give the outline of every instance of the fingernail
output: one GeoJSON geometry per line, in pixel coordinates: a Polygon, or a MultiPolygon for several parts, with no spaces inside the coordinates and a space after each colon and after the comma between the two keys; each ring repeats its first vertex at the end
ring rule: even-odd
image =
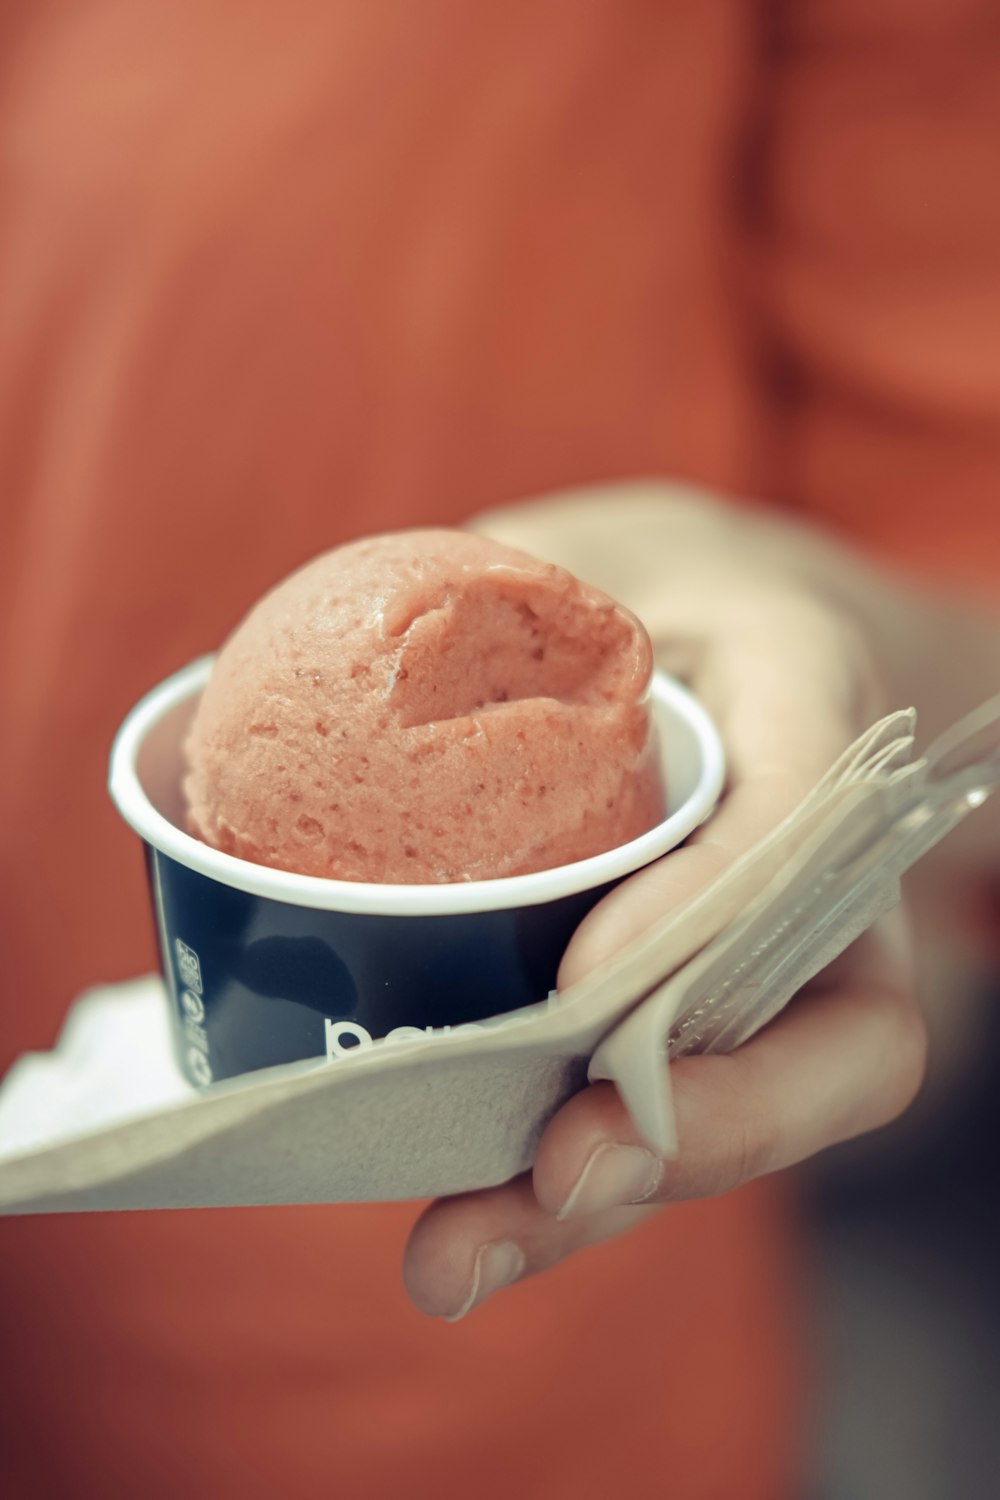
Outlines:
{"type": "Polygon", "coordinates": [[[595,1213],[616,1207],[645,1202],[656,1190],[663,1174],[663,1162],[645,1148],[604,1143],[594,1150],[557,1216],[559,1220],[595,1213]]]}
{"type": "Polygon", "coordinates": [[[480,1247],[475,1260],[470,1286],[466,1299],[455,1313],[445,1316],[445,1321],[457,1322],[495,1293],[517,1281],[525,1269],[525,1257],[520,1248],[513,1242],[500,1242],[480,1247]]]}

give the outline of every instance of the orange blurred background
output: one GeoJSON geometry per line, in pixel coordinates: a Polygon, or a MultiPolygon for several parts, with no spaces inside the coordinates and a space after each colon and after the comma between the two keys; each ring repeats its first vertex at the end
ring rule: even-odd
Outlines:
{"type": "MultiPolygon", "coordinates": [[[[481,507],[573,483],[645,474],[682,477],[800,511],[910,574],[995,598],[1000,561],[1000,36],[995,5],[967,0],[816,0],[771,4],[736,1],[200,0],[9,1],[0,7],[0,703],[0,907],[3,935],[1,1063],[50,1043],[80,989],[150,970],[155,963],[139,850],[103,790],[109,742],[126,709],[155,681],[218,642],[262,589],[319,550],[370,530],[460,520],[481,507]]],[[[822,1178],[809,1218],[822,1249],[809,1255],[786,1183],[670,1211],[638,1235],[526,1287],[458,1330],[427,1325],[403,1302],[397,1260],[412,1206],[15,1221],[0,1225],[0,1481],[7,1496],[226,1495],[563,1495],[802,1497],[803,1472],[827,1467],[830,1500],[861,1494],[835,1432],[854,1432],[849,1356],[824,1407],[816,1307],[858,1303],[866,1252],[842,1228],[870,1211],[878,1162],[822,1178]]],[[[883,1500],[939,1493],[860,1460],[883,1500]]],[[[920,1397],[899,1413],[900,1447],[919,1454],[920,1397]]],[[[884,1168],[905,1198],[906,1172],[889,1154],[884,1168]]]]}

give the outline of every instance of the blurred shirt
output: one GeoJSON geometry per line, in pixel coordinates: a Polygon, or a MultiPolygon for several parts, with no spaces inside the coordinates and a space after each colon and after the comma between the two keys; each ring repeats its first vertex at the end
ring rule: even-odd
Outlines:
{"type": "MultiPolygon", "coordinates": [[[[51,1043],[67,1004],[85,984],[141,973],[156,963],[138,847],[106,802],[106,753],[122,715],[156,679],[217,644],[261,590],[317,551],[354,535],[407,524],[454,523],[481,507],[564,484],[641,474],[679,475],[802,509],[902,566],[986,587],[997,569],[1000,451],[1000,32],[989,0],[812,0],[803,4],[406,0],[14,1],[0,11],[0,701],[4,1058],[51,1043]]],[[[12,1496],[391,1495],[759,1497],[794,1495],[804,1373],[797,1345],[797,1260],[778,1185],[766,1184],[718,1202],[668,1209],[640,1232],[514,1290],[457,1328],[425,1322],[405,1304],[397,1267],[412,1205],[67,1218],[0,1225],[0,1358],[5,1360],[0,1482],[12,1496]]]]}

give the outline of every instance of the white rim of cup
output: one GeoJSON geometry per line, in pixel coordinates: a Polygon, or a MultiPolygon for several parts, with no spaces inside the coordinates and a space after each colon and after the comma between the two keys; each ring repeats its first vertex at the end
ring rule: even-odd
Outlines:
{"type": "Polygon", "coordinates": [[[174,825],[150,803],[137,773],[138,755],[148,733],[165,715],[204,689],[214,657],[200,658],[158,685],[133,708],[122,724],[111,751],[109,792],[121,816],[146,842],[180,864],[222,884],[259,897],[314,909],[387,916],[436,916],[509,909],[546,903],[622,879],[674,848],[709,816],[721,793],[725,777],[725,756],[719,734],[705,710],[681,684],[658,670],[651,683],[652,700],[682,716],[696,738],[701,756],[701,774],[691,795],[655,827],[639,837],[602,854],[549,870],[489,880],[427,885],[362,883],[302,875],[256,864],[216,850],[174,825]]]}

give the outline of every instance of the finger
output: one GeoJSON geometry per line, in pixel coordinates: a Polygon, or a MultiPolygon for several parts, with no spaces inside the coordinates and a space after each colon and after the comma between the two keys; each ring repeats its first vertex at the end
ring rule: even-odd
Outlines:
{"type": "Polygon", "coordinates": [[[533,1175],[495,1189],[436,1202],[420,1217],[407,1248],[403,1276],[412,1300],[421,1311],[455,1320],[515,1281],[547,1269],[579,1251],[625,1233],[667,1202],[725,1192],[765,1173],[793,1164],[822,1148],[888,1122],[910,1103],[922,1078],[926,1043],[920,1014],[910,997],[908,963],[898,924],[893,921],[857,944],[777,1021],[732,1056],[683,1058],[671,1067],[680,1143],[680,1157],[666,1164],[651,1154],[637,1135],[612,1085],[595,1084],[576,1096],[557,1115],[542,1140],[533,1175]]]}
{"type": "Polygon", "coordinates": [[[627,1231],[655,1210],[638,1207],[615,1208],[607,1213],[560,1222],[538,1204],[529,1175],[501,1187],[437,1201],[423,1213],[412,1232],[404,1257],[404,1283],[414,1306],[426,1314],[456,1321],[517,1280],[547,1269],[580,1250],[627,1231]]]}
{"type": "Polygon", "coordinates": [[[813,982],[775,1021],[733,1054],[682,1058],[670,1066],[679,1142],[678,1158],[658,1165],[636,1133],[616,1090],[609,1084],[594,1085],[571,1099],[552,1121],[541,1142],[534,1167],[534,1188],[541,1206],[565,1218],[601,1212],[629,1201],[663,1202],[724,1192],[764,1173],[787,1167],[830,1145],[886,1124],[910,1104],[923,1079],[926,1045],[924,1022],[914,998],[908,956],[895,920],[881,923],[813,982]]]}

